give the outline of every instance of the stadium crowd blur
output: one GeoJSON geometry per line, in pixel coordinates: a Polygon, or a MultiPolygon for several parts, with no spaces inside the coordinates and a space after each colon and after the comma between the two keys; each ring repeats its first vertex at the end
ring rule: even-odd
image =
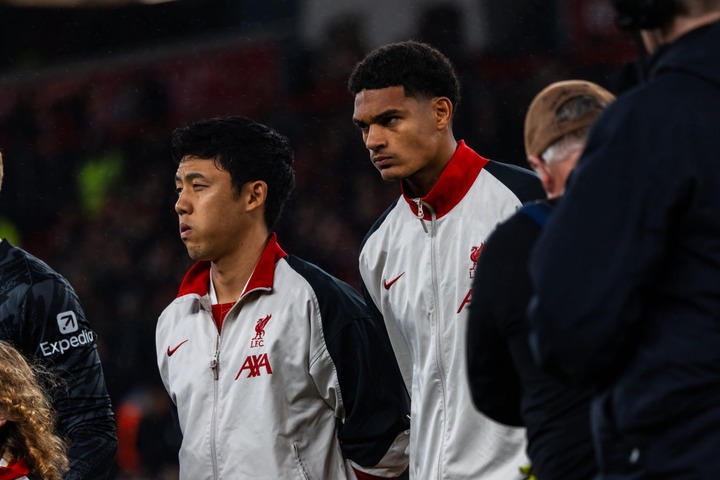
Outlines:
{"type": "MultiPolygon", "coordinates": [[[[3,26],[3,52],[0,61],[0,146],[5,156],[6,180],[0,204],[0,234],[47,262],[72,282],[98,335],[98,343],[119,424],[118,479],[173,478],[178,435],[169,425],[170,403],[158,379],[154,355],[154,328],[158,315],[173,297],[189,262],[179,236],[174,209],[174,165],[169,156],[168,141],[171,130],[196,119],[229,114],[245,114],[273,127],[289,137],[296,154],[297,188],[276,229],[284,249],[316,263],[353,285],[357,285],[357,251],[365,233],[373,221],[397,195],[396,187],[382,184],[351,122],[352,100],[345,87],[351,68],[370,48],[370,39],[363,38],[362,16],[345,15],[328,24],[322,44],[309,46],[284,29],[232,28],[180,42],[164,39],[147,46],[133,43],[102,58],[78,48],[62,50],[49,34],[32,49],[13,47],[9,25],[3,26]]],[[[615,29],[608,0],[558,0],[554,2],[511,1],[486,3],[493,16],[483,49],[468,48],[461,21],[463,12],[451,5],[435,4],[418,11],[415,38],[435,45],[454,61],[464,83],[456,134],[484,156],[526,167],[522,146],[522,118],[529,101],[541,88],[556,80],[581,77],[611,88],[614,72],[636,53],[631,42],[615,29]]],[[[21,12],[0,7],[0,18],[26,20],[21,12]]]]}

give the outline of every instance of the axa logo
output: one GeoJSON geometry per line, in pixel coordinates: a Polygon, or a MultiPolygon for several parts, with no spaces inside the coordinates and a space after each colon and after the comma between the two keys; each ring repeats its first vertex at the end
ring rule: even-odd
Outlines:
{"type": "Polygon", "coordinates": [[[272,317],[271,313],[265,317],[260,319],[256,321],[255,330],[256,334],[251,340],[250,347],[253,348],[264,347],[264,342],[263,338],[265,334],[265,327],[272,317]]]}
{"type": "Polygon", "coordinates": [[[478,260],[485,245],[485,242],[482,242],[480,246],[475,246],[471,247],[470,259],[472,264],[469,270],[469,274],[470,278],[474,278],[474,275],[478,260]]]}
{"type": "Polygon", "coordinates": [[[470,304],[472,297],[472,289],[469,289],[468,292],[463,299],[456,313],[459,314],[461,313],[464,307],[470,304]]]}
{"type": "Polygon", "coordinates": [[[272,369],[267,354],[265,353],[259,355],[249,355],[242,364],[241,368],[235,378],[236,381],[246,369],[249,373],[245,378],[257,377],[261,375],[261,368],[264,368],[265,373],[269,375],[272,374],[272,369]]]}

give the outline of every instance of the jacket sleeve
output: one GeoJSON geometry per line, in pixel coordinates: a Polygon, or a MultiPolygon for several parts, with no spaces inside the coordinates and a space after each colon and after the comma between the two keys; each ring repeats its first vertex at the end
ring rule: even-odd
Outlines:
{"type": "Polygon", "coordinates": [[[110,477],[117,445],[115,422],[102,368],[95,341],[95,334],[91,329],[76,294],[66,281],[50,277],[32,285],[20,305],[21,318],[19,336],[16,340],[22,351],[34,356],[54,373],[57,386],[51,389],[60,433],[69,439],[70,470],[63,478],[70,480],[106,479],[110,477]]]}
{"type": "MultiPolygon", "coordinates": [[[[399,476],[408,466],[407,446],[409,441],[409,398],[383,324],[373,320],[361,296],[348,285],[335,279],[326,279],[322,282],[315,282],[314,287],[318,300],[325,342],[332,365],[324,365],[319,358],[311,367],[311,374],[318,380],[330,377],[317,369],[334,369],[334,377],[337,381],[342,409],[339,413],[338,436],[343,453],[355,469],[370,476],[390,478],[399,476]]],[[[318,386],[319,390],[326,391],[325,386],[318,386]]]]}
{"type": "Polygon", "coordinates": [[[678,209],[689,188],[675,160],[676,153],[667,150],[657,138],[692,138],[693,133],[682,127],[683,119],[657,121],[664,114],[647,107],[654,99],[646,99],[644,108],[631,107],[622,97],[598,119],[579,164],[572,174],[566,191],[550,219],[536,247],[530,263],[530,272],[536,295],[530,303],[529,314],[532,329],[531,340],[535,356],[545,368],[584,383],[604,382],[630,354],[635,334],[642,326],[643,303],[647,293],[644,288],[661,274],[658,267],[668,247],[667,234],[669,226],[676,222],[678,209]]]}
{"type": "MultiPolygon", "coordinates": [[[[373,293],[371,293],[365,281],[365,274],[363,274],[363,279],[361,283],[361,290],[372,320],[379,328],[385,331],[390,341],[391,348],[396,362],[400,370],[407,391],[411,392],[412,386],[413,362],[410,348],[407,341],[394,322],[387,321],[378,307],[375,299],[379,297],[375,288],[373,293]]],[[[361,264],[361,271],[364,270],[361,264]]],[[[379,279],[377,284],[380,285],[379,279]]]]}
{"type": "Polygon", "coordinates": [[[476,408],[495,421],[508,425],[524,426],[520,408],[521,392],[520,378],[510,350],[508,337],[524,327],[527,302],[529,298],[529,281],[526,264],[529,248],[526,244],[529,239],[521,234],[516,225],[523,220],[516,215],[505,223],[499,225],[488,239],[482,250],[474,276],[472,298],[468,318],[467,341],[467,356],[470,390],[476,408]]]}
{"type": "Polygon", "coordinates": [[[367,316],[357,316],[333,338],[328,348],[336,368],[346,417],[339,428],[338,435],[343,451],[355,468],[367,474],[383,477],[397,477],[408,467],[407,448],[409,441],[410,404],[408,394],[384,329],[367,316]]]}

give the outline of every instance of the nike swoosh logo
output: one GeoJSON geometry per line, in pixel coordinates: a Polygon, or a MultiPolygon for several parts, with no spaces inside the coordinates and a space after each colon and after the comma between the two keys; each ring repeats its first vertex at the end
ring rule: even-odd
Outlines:
{"type": "Polygon", "coordinates": [[[173,348],[168,347],[167,352],[168,357],[172,356],[177,350],[179,348],[184,344],[190,340],[184,340],[184,341],[180,343],[173,348]]]}
{"type": "Polygon", "coordinates": [[[405,272],[402,272],[402,273],[388,282],[387,280],[383,280],[383,287],[387,290],[389,290],[392,285],[396,282],[403,276],[405,272]]]}

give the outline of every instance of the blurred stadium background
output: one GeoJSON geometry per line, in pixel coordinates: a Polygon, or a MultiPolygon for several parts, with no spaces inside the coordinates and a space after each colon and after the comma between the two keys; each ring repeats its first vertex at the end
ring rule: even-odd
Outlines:
{"type": "Polygon", "coordinates": [[[521,125],[528,102],[545,85],[559,79],[584,78],[612,88],[620,67],[637,55],[634,42],[616,30],[610,0],[263,0],[192,0],[135,2],[114,0],[0,1],[0,146],[5,158],[5,182],[0,201],[0,234],[45,260],[73,283],[95,328],[120,431],[117,479],[176,479],[177,432],[169,425],[169,403],[158,381],[154,357],[154,326],[159,313],[172,299],[189,262],[179,237],[173,207],[175,166],[168,155],[168,135],[177,126],[211,116],[241,114],[253,117],[288,135],[296,152],[297,188],[277,227],[282,246],[357,286],[356,253],[366,230],[398,193],[396,185],[384,185],[369,162],[362,142],[351,122],[352,100],[344,85],[353,66],[370,49],[388,42],[413,38],[434,44],[454,61],[464,84],[455,126],[455,135],[489,158],[525,166],[521,125]]]}

